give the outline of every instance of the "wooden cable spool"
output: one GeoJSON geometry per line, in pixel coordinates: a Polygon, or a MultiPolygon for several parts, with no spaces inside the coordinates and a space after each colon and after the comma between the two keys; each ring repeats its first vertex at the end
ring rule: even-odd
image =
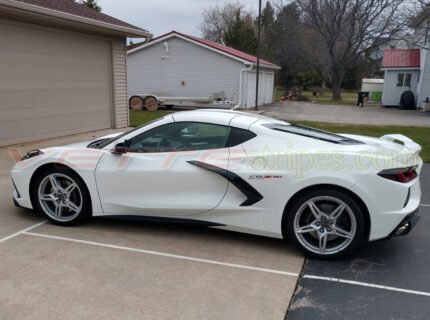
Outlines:
{"type": "Polygon", "coordinates": [[[149,111],[156,111],[158,109],[159,105],[157,99],[151,96],[146,98],[144,104],[145,108],[149,111]]]}
{"type": "Polygon", "coordinates": [[[129,101],[129,105],[132,110],[143,110],[143,108],[144,104],[145,104],[143,99],[137,96],[132,96],[129,101]]]}

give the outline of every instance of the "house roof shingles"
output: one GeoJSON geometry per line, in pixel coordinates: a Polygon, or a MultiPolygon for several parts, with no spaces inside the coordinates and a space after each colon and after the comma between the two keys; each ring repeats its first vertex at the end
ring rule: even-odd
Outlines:
{"type": "Polygon", "coordinates": [[[36,6],[73,15],[98,21],[107,23],[123,27],[134,29],[141,31],[147,31],[105,14],[97,11],[86,6],[78,3],[72,0],[14,0],[14,1],[36,6]]]}
{"type": "MultiPolygon", "coordinates": [[[[141,42],[131,45],[127,47],[128,51],[135,49],[143,45],[145,45],[158,40],[167,36],[174,35],[178,35],[191,40],[225,53],[230,55],[255,64],[257,63],[257,57],[239,50],[224,45],[213,41],[208,40],[185,34],[175,31],[171,31],[171,32],[157,37],[148,42],[141,42]]],[[[260,64],[269,66],[274,67],[280,67],[275,64],[268,61],[260,58],[260,64]]]]}
{"type": "Polygon", "coordinates": [[[420,49],[389,49],[384,51],[382,63],[382,68],[420,68],[420,49]]]}

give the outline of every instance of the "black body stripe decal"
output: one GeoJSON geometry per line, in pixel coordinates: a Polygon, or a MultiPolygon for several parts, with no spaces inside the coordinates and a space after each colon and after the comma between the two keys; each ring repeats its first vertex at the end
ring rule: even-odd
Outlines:
{"type": "Polygon", "coordinates": [[[237,175],[232,172],[222,168],[213,165],[198,161],[187,161],[189,163],[207,170],[215,173],[225,178],[242,192],[247,198],[240,206],[250,206],[258,202],[263,199],[263,196],[254,188],[247,182],[237,175]]]}

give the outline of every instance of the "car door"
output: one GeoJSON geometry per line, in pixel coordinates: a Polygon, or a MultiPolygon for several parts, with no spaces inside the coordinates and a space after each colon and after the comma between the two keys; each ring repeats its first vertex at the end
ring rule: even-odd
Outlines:
{"type": "Polygon", "coordinates": [[[138,135],[127,141],[128,149],[125,154],[116,154],[108,151],[101,159],[96,170],[96,178],[100,197],[104,213],[126,215],[130,214],[154,216],[175,217],[196,215],[213,209],[220,203],[227,189],[228,181],[223,177],[204,168],[201,164],[227,169],[229,158],[229,149],[226,144],[231,128],[227,126],[196,122],[172,122],[153,128],[138,135]]]}

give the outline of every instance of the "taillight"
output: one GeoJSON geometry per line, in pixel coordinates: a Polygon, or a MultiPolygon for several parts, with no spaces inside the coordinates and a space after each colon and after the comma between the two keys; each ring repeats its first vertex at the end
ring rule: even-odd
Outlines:
{"type": "Polygon", "coordinates": [[[416,171],[416,167],[415,166],[413,167],[390,169],[384,170],[378,173],[378,175],[384,178],[395,181],[403,183],[406,183],[415,179],[418,175],[416,171]]]}

